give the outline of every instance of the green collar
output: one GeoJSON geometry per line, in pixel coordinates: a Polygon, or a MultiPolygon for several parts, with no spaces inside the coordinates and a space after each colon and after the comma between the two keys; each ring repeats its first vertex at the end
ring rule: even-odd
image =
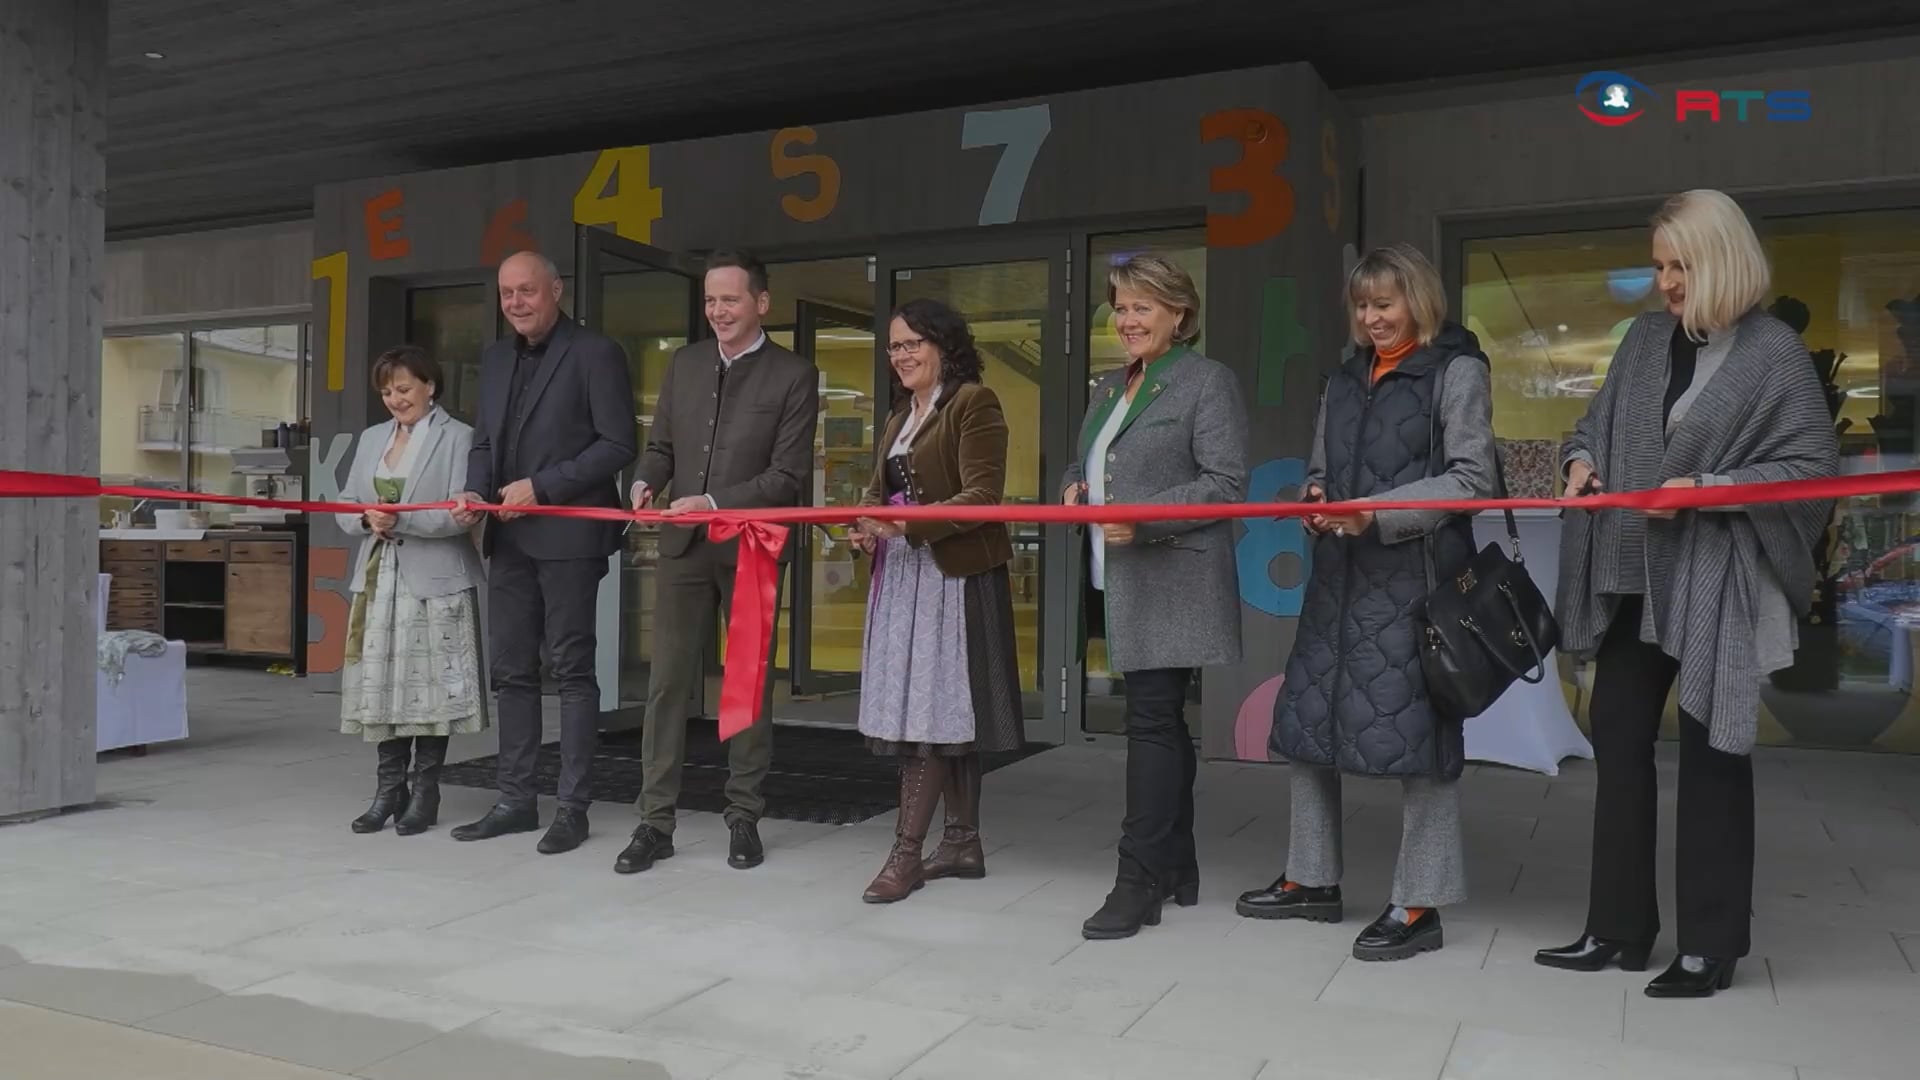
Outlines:
{"type": "MultiPolygon", "coordinates": [[[[1145,365],[1141,387],[1132,400],[1115,436],[1116,440],[1163,391],[1169,380],[1173,366],[1190,352],[1186,345],[1175,343],[1166,353],[1145,365]]],[[[1083,441],[1082,454],[1087,452],[1117,404],[1124,402],[1125,382],[1110,382],[1104,394],[1093,402],[1083,441]]]]}

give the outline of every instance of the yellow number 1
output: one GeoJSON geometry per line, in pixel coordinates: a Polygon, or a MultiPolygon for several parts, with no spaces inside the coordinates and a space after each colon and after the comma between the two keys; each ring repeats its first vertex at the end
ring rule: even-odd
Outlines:
{"type": "Polygon", "coordinates": [[[617,235],[644,243],[651,240],[651,223],[662,216],[662,191],[650,184],[650,149],[647,145],[603,150],[573,200],[573,217],[576,225],[612,225],[617,235]]]}

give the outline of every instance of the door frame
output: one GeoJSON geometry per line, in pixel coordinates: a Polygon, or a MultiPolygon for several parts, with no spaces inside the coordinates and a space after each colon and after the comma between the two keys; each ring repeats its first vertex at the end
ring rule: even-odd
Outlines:
{"type": "MultiPolygon", "coordinates": [[[[609,256],[649,270],[676,275],[690,281],[687,321],[689,345],[705,336],[706,325],[703,308],[703,276],[683,256],[620,236],[597,226],[575,226],[573,317],[583,328],[604,333],[604,278],[600,257],[609,256]]],[[[600,687],[600,709],[603,714],[622,713],[620,624],[622,575],[620,570],[625,551],[624,545],[609,557],[608,573],[601,578],[596,597],[596,674],[600,687]]],[[[630,490],[639,456],[621,470],[618,483],[622,498],[630,490]]],[[[696,711],[704,707],[705,679],[696,679],[693,692],[696,711]]],[[[716,666],[717,645],[709,645],[709,666],[716,666]]]]}
{"type": "MultiPolygon", "coordinates": [[[[792,574],[788,675],[791,691],[796,697],[845,693],[859,690],[860,670],[819,672],[813,666],[811,639],[813,613],[812,562],[817,551],[816,530],[825,531],[825,525],[798,524],[789,532],[796,546],[792,574]]],[[[796,318],[793,332],[795,351],[817,366],[813,336],[824,314],[834,324],[858,330],[869,325],[870,315],[820,302],[795,298],[796,318]]]]}
{"type": "MultiPolygon", "coordinates": [[[[1040,500],[1044,505],[1058,491],[1084,406],[1071,391],[1085,376],[1084,347],[1076,342],[1074,311],[1080,297],[1074,232],[1062,230],[967,239],[879,245],[876,264],[875,373],[876,404],[892,379],[885,346],[896,300],[897,272],[1045,260],[1049,265],[1048,307],[1042,326],[1042,358],[1058,360],[1041,368],[1039,468],[1040,500]]],[[[1076,531],[1064,526],[1050,525],[1042,527],[1038,677],[1041,708],[1039,717],[1025,720],[1026,741],[1059,745],[1078,732],[1082,694],[1074,693],[1084,670],[1084,656],[1075,655],[1080,611],[1068,593],[1076,531]]]]}

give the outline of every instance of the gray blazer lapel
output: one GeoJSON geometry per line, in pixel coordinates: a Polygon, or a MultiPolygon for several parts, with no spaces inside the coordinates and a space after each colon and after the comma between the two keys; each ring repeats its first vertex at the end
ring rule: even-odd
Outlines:
{"type": "Polygon", "coordinates": [[[437,413],[428,427],[422,443],[415,453],[413,464],[404,482],[401,503],[413,503],[424,473],[439,465],[436,458],[439,447],[445,435],[448,416],[443,413],[437,413]]]}

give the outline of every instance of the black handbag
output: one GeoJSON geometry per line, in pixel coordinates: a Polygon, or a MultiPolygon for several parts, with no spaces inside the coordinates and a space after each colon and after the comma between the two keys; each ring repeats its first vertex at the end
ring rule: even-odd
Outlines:
{"type": "MultiPolygon", "coordinates": [[[[1509,508],[1503,512],[1513,557],[1509,560],[1497,542],[1486,545],[1465,566],[1443,581],[1437,581],[1431,538],[1423,539],[1428,594],[1413,607],[1420,638],[1420,660],[1430,699],[1443,716],[1462,721],[1483,713],[1518,679],[1535,685],[1546,677],[1545,658],[1559,643],[1560,630],[1549,606],[1525,568],[1513,512],[1509,508]]],[[[1499,489],[1504,498],[1507,488],[1496,443],[1494,458],[1499,489]]],[[[1433,436],[1430,427],[1430,461],[1433,436]]]]}

